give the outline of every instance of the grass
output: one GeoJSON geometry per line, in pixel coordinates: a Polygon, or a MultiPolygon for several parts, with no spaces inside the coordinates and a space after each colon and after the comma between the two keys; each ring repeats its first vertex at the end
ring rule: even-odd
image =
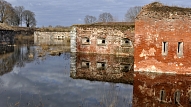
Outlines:
{"type": "Polygon", "coordinates": [[[179,14],[185,14],[186,12],[190,13],[191,9],[191,8],[187,8],[175,6],[168,6],[161,4],[163,3],[156,2],[152,2],[154,3],[151,3],[148,9],[152,11],[165,12],[179,12],[179,14]]]}
{"type": "Polygon", "coordinates": [[[48,26],[50,27],[46,27],[38,28],[37,31],[46,32],[70,32],[71,28],[70,27],[66,27],[60,26],[54,27],[48,26]]]}
{"type": "Polygon", "coordinates": [[[34,42],[34,35],[28,36],[20,35],[16,35],[15,38],[15,43],[18,44],[33,44],[34,42]]]}

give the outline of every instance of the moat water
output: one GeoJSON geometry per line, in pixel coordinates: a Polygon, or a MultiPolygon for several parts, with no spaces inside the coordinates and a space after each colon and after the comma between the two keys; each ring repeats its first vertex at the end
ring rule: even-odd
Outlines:
{"type": "Polygon", "coordinates": [[[155,107],[162,106],[174,107],[178,106],[187,107],[191,106],[191,75],[162,74],[153,73],[133,72],[133,58],[129,57],[106,55],[84,54],[70,53],[70,47],[65,45],[53,46],[40,45],[36,46],[32,45],[16,45],[13,51],[5,54],[0,54],[0,107],[155,107]]]}
{"type": "Polygon", "coordinates": [[[71,70],[71,54],[67,46],[56,46],[52,47],[38,46],[34,46],[26,45],[24,46],[15,46],[14,52],[9,53],[0,55],[0,65],[1,69],[0,84],[0,107],[47,107],[107,107],[111,106],[130,107],[132,106],[132,101],[133,87],[131,84],[121,83],[110,82],[100,81],[92,81],[85,79],[72,78],[70,68],[71,70]],[[50,53],[57,50],[64,50],[57,54],[50,53]]]}

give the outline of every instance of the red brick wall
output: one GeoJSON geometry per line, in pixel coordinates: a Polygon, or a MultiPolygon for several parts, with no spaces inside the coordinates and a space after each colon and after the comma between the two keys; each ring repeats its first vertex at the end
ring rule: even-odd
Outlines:
{"type": "Polygon", "coordinates": [[[162,19],[161,17],[161,20],[157,19],[145,18],[147,19],[142,19],[136,20],[135,25],[135,30],[134,55],[135,59],[134,66],[135,64],[134,70],[137,71],[161,72],[181,73],[191,73],[191,21],[186,19],[162,19]],[[163,41],[168,42],[168,52],[167,56],[162,56],[162,43],[163,41]],[[183,56],[178,58],[177,53],[178,42],[183,42],[183,56]]]}
{"type": "Polygon", "coordinates": [[[122,31],[116,28],[118,27],[117,25],[115,26],[110,27],[106,26],[100,26],[82,27],[78,26],[77,29],[77,38],[76,42],[77,46],[77,52],[90,53],[107,54],[111,54],[128,55],[133,56],[133,46],[129,47],[122,47],[121,44],[121,39],[125,38],[129,38],[133,43],[134,39],[134,30],[128,28],[128,26],[125,27],[127,28],[123,31],[122,31]],[[99,38],[105,38],[106,42],[106,45],[97,45],[97,39],[99,38]],[[82,42],[82,38],[84,37],[88,37],[90,40],[90,44],[88,45],[83,45],[82,42]],[[130,52],[127,52],[125,53],[118,51],[123,48],[128,48],[130,52]]]}

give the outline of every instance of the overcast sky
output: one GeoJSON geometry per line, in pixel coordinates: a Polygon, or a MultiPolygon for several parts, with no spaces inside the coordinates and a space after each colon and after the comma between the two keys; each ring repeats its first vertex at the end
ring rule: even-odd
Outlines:
{"type": "Polygon", "coordinates": [[[159,1],[164,4],[171,5],[175,5],[187,7],[191,7],[191,3],[190,0],[5,0],[10,3],[14,6],[24,6],[26,10],[30,10],[34,12],[36,16],[37,24],[38,27],[51,25],[54,26],[59,25],[66,26],[70,26],[74,24],[83,24],[84,22],[84,17],[87,15],[91,15],[97,17],[98,17],[100,13],[107,12],[111,13],[114,17],[116,19],[119,21],[123,21],[124,20],[124,16],[126,12],[130,7],[139,6],[143,6],[150,3],[154,1],[159,1]]]}

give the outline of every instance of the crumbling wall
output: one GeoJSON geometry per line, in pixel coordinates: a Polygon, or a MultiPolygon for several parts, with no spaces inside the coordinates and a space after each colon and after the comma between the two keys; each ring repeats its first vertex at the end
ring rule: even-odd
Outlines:
{"type": "Polygon", "coordinates": [[[134,25],[80,25],[76,27],[76,42],[77,52],[90,53],[108,54],[127,55],[133,56],[133,51],[134,33],[134,25]],[[126,46],[122,44],[123,39],[128,41],[129,39],[129,44],[131,44],[132,45],[126,46]],[[83,43],[84,40],[85,38],[88,43],[83,43]],[[89,39],[86,39],[87,38],[89,39]]]}
{"type": "Polygon", "coordinates": [[[14,45],[13,47],[14,43],[14,39],[15,33],[13,30],[0,30],[0,55],[2,53],[13,52],[14,50],[14,45]]]}
{"type": "Polygon", "coordinates": [[[158,2],[154,2],[152,3],[147,5],[143,7],[140,13],[138,14],[137,19],[145,19],[150,18],[154,19],[153,18],[161,20],[164,19],[180,19],[184,18],[191,19],[191,8],[186,8],[175,6],[168,6],[158,2]]]}
{"type": "MultiPolygon", "coordinates": [[[[136,20],[135,25],[135,40],[134,45],[135,53],[134,51],[135,63],[134,61],[135,67],[134,71],[140,71],[168,73],[173,73],[190,74],[191,72],[190,62],[191,58],[190,59],[191,50],[190,52],[191,46],[191,40],[190,42],[191,34],[191,23],[190,16],[185,14],[183,18],[182,13],[181,13],[177,19],[170,18],[170,16],[166,17],[160,16],[162,17],[156,17],[152,14],[150,18],[148,15],[143,14],[145,12],[149,13],[150,12],[154,12],[147,9],[144,10],[144,6],[141,13],[136,20]],[[178,55],[179,48],[179,43],[182,43],[182,55],[178,55]],[[168,45],[165,50],[168,53],[164,54],[163,55],[164,47],[163,45],[165,41],[168,45]]],[[[158,14],[162,14],[159,11],[158,14]]],[[[176,11],[179,12],[181,11],[176,11]]]]}

